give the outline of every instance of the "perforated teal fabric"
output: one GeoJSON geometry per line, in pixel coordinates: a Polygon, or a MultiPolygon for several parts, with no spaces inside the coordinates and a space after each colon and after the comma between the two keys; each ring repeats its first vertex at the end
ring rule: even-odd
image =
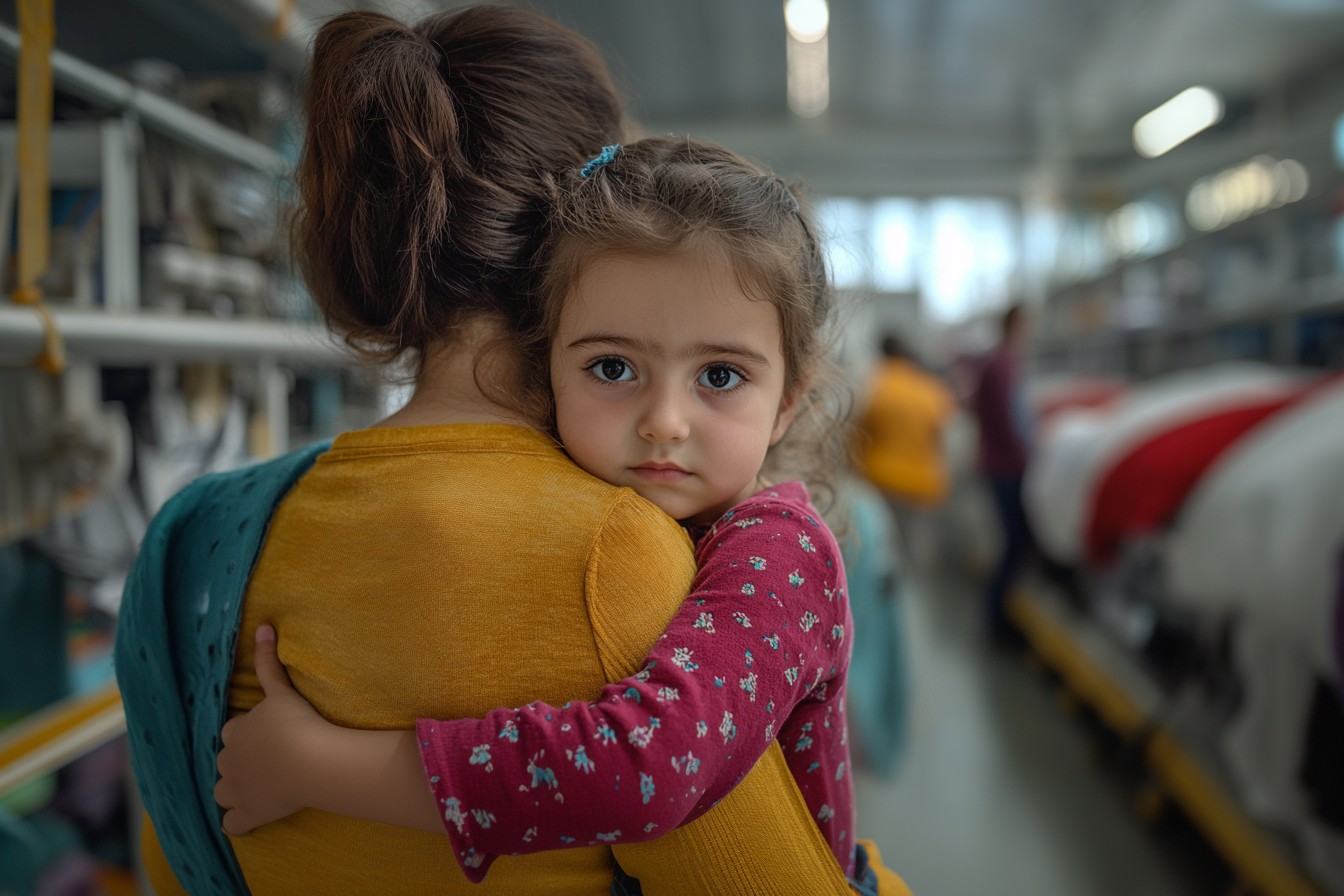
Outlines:
{"type": "Polygon", "coordinates": [[[851,611],[854,621],[854,642],[847,689],[851,744],[869,769],[883,775],[893,772],[902,754],[906,738],[909,692],[908,667],[903,604],[904,578],[895,553],[894,521],[884,498],[869,486],[854,483],[846,497],[853,517],[848,536],[841,544],[848,581],[851,611]]]}
{"type": "Polygon", "coordinates": [[[221,824],[222,813],[213,798],[220,730],[225,719],[228,682],[246,587],[275,507],[330,443],[320,443],[241,470],[200,478],[171,499],[152,521],[130,573],[122,599],[114,653],[118,685],[125,705],[133,769],[138,787],[171,867],[184,886],[193,894],[235,896],[248,890],[221,824]]]}

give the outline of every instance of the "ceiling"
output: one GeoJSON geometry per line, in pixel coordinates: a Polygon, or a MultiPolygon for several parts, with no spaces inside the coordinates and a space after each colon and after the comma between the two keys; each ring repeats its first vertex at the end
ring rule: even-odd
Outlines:
{"type": "MultiPolygon", "coordinates": [[[[536,0],[530,3],[592,38],[603,51],[631,101],[632,114],[651,132],[687,132],[722,141],[830,194],[1018,193],[1026,173],[1046,168],[1103,179],[1146,170],[1129,145],[1129,129],[1138,116],[1188,86],[1204,83],[1228,98],[1228,121],[1197,150],[1177,149],[1189,162],[1221,140],[1242,153],[1247,136],[1303,126],[1322,128],[1344,109],[1344,0],[832,0],[829,36],[830,107],[822,117],[805,121],[790,114],[786,97],[786,37],[780,0],[536,0]]],[[[298,0],[291,36],[278,44],[267,33],[280,0],[57,0],[59,47],[98,65],[115,65],[145,54],[166,58],[192,73],[256,70],[267,65],[296,69],[315,21],[343,9],[371,5],[411,19],[430,9],[462,4],[403,0],[298,0]]],[[[13,4],[4,4],[0,18],[12,22],[13,4]]]]}
{"type": "MultiPolygon", "coordinates": [[[[1140,162],[1130,143],[1130,129],[1138,117],[1187,87],[1203,83],[1226,94],[1231,117],[1286,104],[1285,91],[1294,79],[1344,78],[1344,0],[831,0],[829,43],[831,103],[823,118],[811,122],[790,116],[786,99],[786,37],[780,0],[541,0],[537,5],[598,42],[630,91],[636,115],[654,131],[686,131],[714,138],[765,160],[829,193],[1019,192],[1024,172],[1051,160],[1087,172],[1123,171],[1140,162]]],[[[1335,115],[1344,112],[1343,82],[1326,103],[1335,115]]]]}

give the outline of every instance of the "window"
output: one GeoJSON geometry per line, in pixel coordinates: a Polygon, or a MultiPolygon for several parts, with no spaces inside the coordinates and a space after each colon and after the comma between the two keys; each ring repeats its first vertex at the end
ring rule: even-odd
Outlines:
{"type": "Polygon", "coordinates": [[[1007,303],[1015,292],[1020,269],[1021,221],[1016,205],[1005,200],[986,198],[942,198],[927,200],[893,197],[870,201],[848,198],[828,198],[817,204],[818,223],[836,288],[919,294],[926,314],[937,321],[952,322],[1007,303]]]}
{"type": "Polygon", "coordinates": [[[819,201],[816,206],[816,217],[832,282],[838,289],[861,289],[871,286],[871,255],[868,249],[870,244],[871,212],[869,204],[855,199],[831,198],[819,201]]]}

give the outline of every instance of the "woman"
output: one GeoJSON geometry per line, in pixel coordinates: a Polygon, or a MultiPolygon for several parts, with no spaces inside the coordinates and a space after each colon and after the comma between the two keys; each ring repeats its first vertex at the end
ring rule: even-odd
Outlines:
{"type": "Polygon", "coordinates": [[[416,391],[406,407],[371,429],[344,434],[322,455],[311,449],[244,472],[200,481],[168,504],[147,537],[127,588],[117,653],[137,776],[154,827],[147,828],[143,857],[158,892],[340,892],[607,893],[616,860],[649,893],[845,893],[844,879],[774,745],[738,788],[706,816],[653,842],[501,858],[484,885],[468,885],[441,836],[306,811],[231,843],[222,836],[210,795],[219,726],[261,700],[250,631],[269,621],[286,634],[281,656],[298,688],[332,721],[351,727],[410,731],[417,716],[476,716],[495,706],[599,692],[604,682],[630,675],[680,604],[695,571],[688,540],[675,523],[639,498],[585,475],[536,429],[513,340],[534,314],[519,287],[532,251],[547,170],[578,164],[620,135],[620,107],[596,53],[575,35],[537,16],[509,8],[478,7],[407,26],[377,14],[351,13],[329,21],[317,36],[306,103],[309,134],[299,169],[298,256],[319,307],[353,345],[385,361],[415,361],[416,391]],[[548,650],[519,653],[509,647],[542,638],[548,650]]]}

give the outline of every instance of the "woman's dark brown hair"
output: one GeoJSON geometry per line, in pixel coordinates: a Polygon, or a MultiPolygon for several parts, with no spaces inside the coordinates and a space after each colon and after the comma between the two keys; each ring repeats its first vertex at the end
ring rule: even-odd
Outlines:
{"type": "Polygon", "coordinates": [[[620,138],[621,104],[598,53],[584,38],[538,14],[510,7],[481,6],[429,17],[413,27],[376,12],[351,12],[328,21],[316,36],[304,102],[307,134],[297,173],[299,203],[294,222],[295,254],[318,308],[351,345],[382,362],[407,356],[420,363],[425,349],[473,315],[494,313],[518,328],[532,311],[517,285],[526,272],[544,211],[546,171],[581,165],[597,147],[620,138]]]}

